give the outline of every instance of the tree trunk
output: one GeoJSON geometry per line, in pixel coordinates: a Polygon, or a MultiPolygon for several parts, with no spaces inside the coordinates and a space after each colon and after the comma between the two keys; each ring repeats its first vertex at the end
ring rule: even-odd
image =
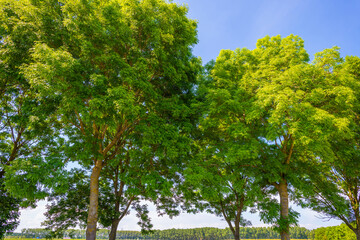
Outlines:
{"type": "Polygon", "coordinates": [[[357,231],[354,231],[356,235],[356,239],[359,240],[360,240],[360,228],[359,228],[357,229],[355,230],[357,231]]]}
{"type": "Polygon", "coordinates": [[[109,236],[109,240],[115,240],[116,238],[116,233],[120,220],[121,219],[116,219],[112,221],[111,230],[109,236]]]}
{"type": "Polygon", "coordinates": [[[98,209],[99,187],[99,178],[102,167],[102,161],[100,160],[96,160],[95,165],[93,168],[90,181],[90,200],[88,214],[87,225],[86,236],[86,240],[95,240],[96,238],[96,231],[98,216],[98,209]]]}
{"type": "Polygon", "coordinates": [[[236,240],[240,240],[240,236],[239,229],[237,229],[235,230],[234,239],[236,240]]]}
{"type": "Polygon", "coordinates": [[[280,234],[281,236],[281,240],[290,240],[289,228],[289,224],[288,220],[289,216],[289,207],[288,188],[286,179],[282,179],[278,186],[278,190],[280,197],[280,220],[286,224],[282,226],[281,225],[281,230],[280,234]]]}
{"type": "MultiPolygon", "coordinates": [[[[237,214],[235,221],[235,231],[233,232],[234,236],[234,239],[236,240],[240,240],[240,216],[238,211],[237,214]]],[[[241,215],[241,212],[240,213],[241,215]]]]}
{"type": "Polygon", "coordinates": [[[235,229],[234,236],[235,240],[240,240],[240,223],[242,210],[243,206],[244,198],[243,196],[241,199],[240,208],[239,205],[236,213],[235,225],[235,229]]]}

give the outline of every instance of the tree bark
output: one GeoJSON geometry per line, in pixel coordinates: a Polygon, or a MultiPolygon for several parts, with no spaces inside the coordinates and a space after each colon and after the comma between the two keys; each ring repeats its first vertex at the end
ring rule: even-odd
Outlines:
{"type": "Polygon", "coordinates": [[[356,239],[359,240],[360,240],[360,228],[357,228],[356,231],[354,231],[356,235],[356,239]]]}
{"type": "Polygon", "coordinates": [[[109,236],[109,240],[115,240],[116,238],[116,233],[120,220],[121,219],[115,219],[112,221],[111,230],[109,236]]]}
{"type": "MultiPolygon", "coordinates": [[[[236,240],[240,240],[240,217],[237,216],[239,216],[239,212],[238,211],[236,216],[235,223],[235,230],[233,234],[234,234],[234,239],[236,240]]],[[[241,215],[241,212],[240,213],[241,215]]]]}
{"type": "Polygon", "coordinates": [[[239,230],[238,232],[236,229],[234,236],[234,240],[240,240],[239,230]]]}
{"type": "MultiPolygon", "coordinates": [[[[18,153],[18,147],[19,149],[18,142],[19,138],[20,140],[21,133],[19,133],[19,134],[16,141],[14,142],[14,146],[11,153],[9,159],[2,165],[6,165],[8,166],[10,165],[12,161],[14,161],[18,153]]],[[[2,179],[5,175],[5,169],[2,169],[0,172],[0,179],[2,179]]]]}
{"type": "Polygon", "coordinates": [[[234,235],[234,240],[240,240],[240,233],[239,229],[236,229],[234,235]]]}
{"type": "Polygon", "coordinates": [[[240,225],[241,215],[244,203],[245,198],[244,197],[243,195],[240,199],[240,206],[238,206],[236,215],[235,224],[235,232],[234,234],[235,240],[240,240],[240,225]]]}
{"type": "Polygon", "coordinates": [[[220,199],[220,209],[222,213],[224,218],[228,224],[229,227],[235,238],[236,240],[236,231],[232,225],[232,223],[230,219],[231,218],[228,218],[227,214],[226,214],[224,205],[220,197],[219,201],[220,199]]]}
{"type": "Polygon", "coordinates": [[[95,165],[93,168],[90,180],[90,200],[88,214],[87,225],[86,236],[86,240],[95,240],[96,238],[96,231],[98,216],[98,209],[99,187],[99,180],[100,174],[102,167],[102,161],[100,160],[96,160],[95,165]]]}
{"type": "Polygon", "coordinates": [[[282,240],[290,240],[289,227],[288,219],[289,217],[289,207],[288,188],[286,179],[282,179],[282,180],[278,185],[278,190],[280,197],[280,219],[285,221],[285,226],[281,226],[282,228],[281,233],[280,231],[281,239],[282,240]]]}
{"type": "Polygon", "coordinates": [[[240,232],[240,222],[237,218],[235,221],[235,229],[234,236],[235,240],[239,240],[240,238],[240,234],[239,236],[240,232]]]}

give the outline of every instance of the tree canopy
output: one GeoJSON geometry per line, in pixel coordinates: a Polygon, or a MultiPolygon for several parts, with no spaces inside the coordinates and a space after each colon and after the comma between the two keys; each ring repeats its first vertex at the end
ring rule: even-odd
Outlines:
{"type": "Polygon", "coordinates": [[[315,55],[315,60],[309,63],[309,57],[304,48],[304,41],[297,36],[291,35],[284,38],[277,36],[272,38],[268,37],[258,40],[256,49],[222,50],[216,61],[214,68],[211,72],[213,83],[209,84],[208,96],[209,106],[202,126],[211,137],[219,139],[214,144],[210,142],[206,147],[206,151],[212,151],[225,158],[230,162],[236,162],[238,166],[246,166],[253,171],[257,171],[257,175],[262,177],[263,183],[278,192],[280,199],[279,212],[273,211],[271,205],[259,211],[265,222],[276,222],[283,239],[289,239],[289,225],[296,223],[297,213],[289,212],[289,200],[291,196],[295,199],[299,194],[293,191],[307,193],[309,185],[304,179],[314,171],[319,162],[319,158],[325,161],[331,161],[334,157],[331,147],[331,143],[336,136],[349,136],[351,131],[349,124],[353,116],[345,107],[352,104],[355,98],[353,90],[341,81],[341,77],[336,72],[341,59],[337,48],[329,49],[315,55]]]}
{"type": "Polygon", "coordinates": [[[205,210],[225,218],[236,240],[241,236],[241,225],[249,224],[241,215],[247,209],[258,210],[264,223],[272,223],[283,240],[290,239],[290,227],[296,225],[298,214],[291,209],[290,201],[340,219],[360,238],[359,154],[360,60],[355,56],[341,57],[339,48],[335,47],[316,53],[312,62],[304,47],[304,42],[298,35],[267,37],[258,40],[255,49],[221,50],[216,60],[202,68],[200,59],[192,55],[192,48],[197,42],[197,22],[187,17],[188,8],[166,0],[1,0],[0,5],[0,184],[1,215],[0,237],[17,226],[20,207],[33,206],[38,199],[51,198],[46,224],[51,228],[63,230],[80,223],[87,226],[86,239],[95,240],[98,221],[105,227],[111,226],[110,239],[115,239],[118,223],[128,212],[131,206],[137,211],[143,229],[148,230],[152,227],[140,200],[150,200],[156,204],[160,214],[177,215],[180,202],[191,211],[205,210]],[[69,162],[77,162],[81,168],[76,171],[64,170],[69,162]]]}
{"type": "MultiPolygon", "coordinates": [[[[37,93],[37,101],[50,102],[56,100],[54,116],[60,121],[59,131],[67,138],[63,153],[71,161],[77,161],[85,167],[93,166],[90,181],[90,203],[87,223],[88,237],[94,239],[98,213],[99,180],[103,168],[119,161],[119,156],[133,147],[139,151],[131,151],[130,159],[141,157],[147,158],[149,162],[172,165],[170,159],[181,159],[182,152],[187,152],[188,141],[186,136],[191,126],[191,111],[189,107],[199,61],[191,55],[191,46],[196,43],[196,23],[186,17],[187,8],[160,0],[128,1],[25,1],[21,3],[9,0],[9,4],[20,4],[18,11],[28,10],[21,19],[24,23],[31,26],[36,35],[31,47],[29,61],[21,65],[21,71],[30,85],[37,93]]],[[[159,184],[161,182],[170,188],[171,182],[151,171],[149,176],[145,175],[143,180],[159,184]]]]}
{"type": "MultiPolygon", "coordinates": [[[[14,39],[17,31],[9,31],[15,22],[25,28],[33,38],[27,38],[28,44],[23,46],[24,52],[28,58],[17,66],[16,71],[33,90],[36,97],[35,103],[46,102],[47,106],[55,108],[52,114],[59,122],[57,128],[66,142],[58,158],[58,162],[77,161],[84,167],[93,167],[90,183],[90,203],[88,219],[88,238],[95,238],[95,231],[98,215],[99,178],[104,167],[117,163],[124,152],[130,151],[130,159],[142,158],[147,160],[150,167],[169,165],[168,172],[176,171],[175,163],[181,164],[182,156],[186,156],[189,141],[187,135],[192,126],[190,103],[200,61],[191,55],[191,46],[197,42],[196,33],[196,22],[186,17],[186,7],[160,0],[128,1],[14,1],[8,0],[3,2],[4,6],[2,14],[9,19],[2,25],[5,33],[3,38],[14,39]]],[[[142,180],[153,186],[163,186],[162,192],[169,194],[172,182],[150,170],[149,174],[142,175],[142,180]]],[[[51,113],[45,109],[41,112],[45,115],[51,113]]]]}

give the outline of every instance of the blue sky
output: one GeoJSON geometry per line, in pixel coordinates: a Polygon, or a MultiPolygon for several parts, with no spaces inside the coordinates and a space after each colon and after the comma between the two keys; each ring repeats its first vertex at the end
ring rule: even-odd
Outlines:
{"type": "MultiPolygon", "coordinates": [[[[247,0],[176,0],[175,2],[189,5],[189,17],[198,21],[198,34],[199,42],[194,48],[194,55],[201,57],[205,63],[212,59],[216,59],[221,49],[233,49],[245,47],[251,49],[255,48],[256,40],[267,35],[274,36],[279,34],[284,37],[290,34],[299,35],[305,42],[305,47],[312,58],[315,53],[334,46],[340,47],[342,56],[351,55],[360,56],[360,0],[326,0],[247,0]]],[[[151,216],[155,229],[202,227],[227,227],[225,222],[218,217],[207,214],[190,215],[184,214],[171,220],[166,217],[157,217],[153,207],[151,216]]],[[[45,202],[40,202],[38,208],[33,210],[23,210],[20,225],[17,230],[30,227],[40,227],[40,222],[45,219],[42,214],[45,210],[45,202]]],[[[341,221],[323,221],[317,213],[295,207],[301,214],[299,221],[300,225],[309,228],[316,228],[322,226],[337,225],[341,221]]],[[[138,230],[136,217],[131,213],[120,224],[119,229],[128,230],[138,230]]],[[[245,217],[252,221],[254,226],[263,226],[257,215],[246,213],[245,217]]]]}
{"type": "Polygon", "coordinates": [[[251,49],[255,48],[257,40],[267,35],[271,36],[280,35],[284,37],[292,34],[299,35],[305,42],[305,47],[311,57],[315,53],[334,46],[340,47],[343,56],[350,55],[355,55],[360,56],[360,0],[347,0],[343,1],[335,0],[236,0],[176,0],[175,2],[188,5],[189,9],[189,17],[198,21],[198,33],[199,43],[194,49],[194,54],[201,57],[205,63],[212,59],[216,59],[221,49],[233,49],[245,47],[251,49]]]}

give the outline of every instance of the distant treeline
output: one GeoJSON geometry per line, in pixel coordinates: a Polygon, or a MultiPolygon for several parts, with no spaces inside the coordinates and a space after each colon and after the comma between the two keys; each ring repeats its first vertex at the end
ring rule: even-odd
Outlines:
{"type": "MultiPolygon", "coordinates": [[[[138,231],[118,231],[116,239],[162,239],[185,240],[197,240],[201,239],[205,240],[226,239],[233,239],[233,235],[229,228],[222,229],[205,227],[207,228],[181,229],[155,230],[151,233],[145,235],[138,231]]],[[[270,227],[246,227],[240,229],[240,239],[279,239],[280,235],[270,227]]],[[[37,228],[39,229],[23,229],[22,233],[12,233],[7,236],[30,238],[46,238],[50,236],[50,231],[37,228]]],[[[290,229],[291,238],[298,239],[309,239],[310,234],[310,230],[302,227],[294,227],[290,229]]],[[[62,237],[76,239],[85,239],[85,230],[80,230],[70,229],[65,231],[62,237]]],[[[105,229],[101,229],[97,231],[97,239],[108,239],[109,230],[105,229]]]]}
{"type": "Polygon", "coordinates": [[[354,232],[348,227],[344,224],[342,224],[338,226],[328,227],[323,227],[312,230],[310,235],[310,239],[315,240],[328,240],[326,239],[333,240],[356,240],[356,236],[354,232]]]}
{"type": "MultiPolygon", "coordinates": [[[[233,236],[229,228],[222,229],[205,227],[206,228],[180,229],[156,230],[146,235],[138,231],[117,231],[117,239],[158,239],[181,240],[197,240],[201,239],[205,240],[226,239],[232,239],[233,236]]],[[[322,240],[326,239],[337,240],[356,240],[356,236],[344,223],[338,226],[328,227],[323,227],[312,230],[311,231],[302,227],[294,227],[290,229],[291,237],[293,239],[301,239],[322,240]]],[[[270,227],[246,227],[240,229],[240,239],[279,239],[281,236],[270,227]]],[[[50,231],[45,229],[38,228],[34,229],[28,228],[30,229],[23,229],[21,233],[11,233],[6,236],[28,238],[46,238],[50,236],[50,231]]],[[[62,237],[74,239],[86,239],[85,230],[70,229],[65,231],[62,237]]],[[[105,229],[101,229],[97,231],[97,239],[108,239],[109,230],[105,229]]]]}

